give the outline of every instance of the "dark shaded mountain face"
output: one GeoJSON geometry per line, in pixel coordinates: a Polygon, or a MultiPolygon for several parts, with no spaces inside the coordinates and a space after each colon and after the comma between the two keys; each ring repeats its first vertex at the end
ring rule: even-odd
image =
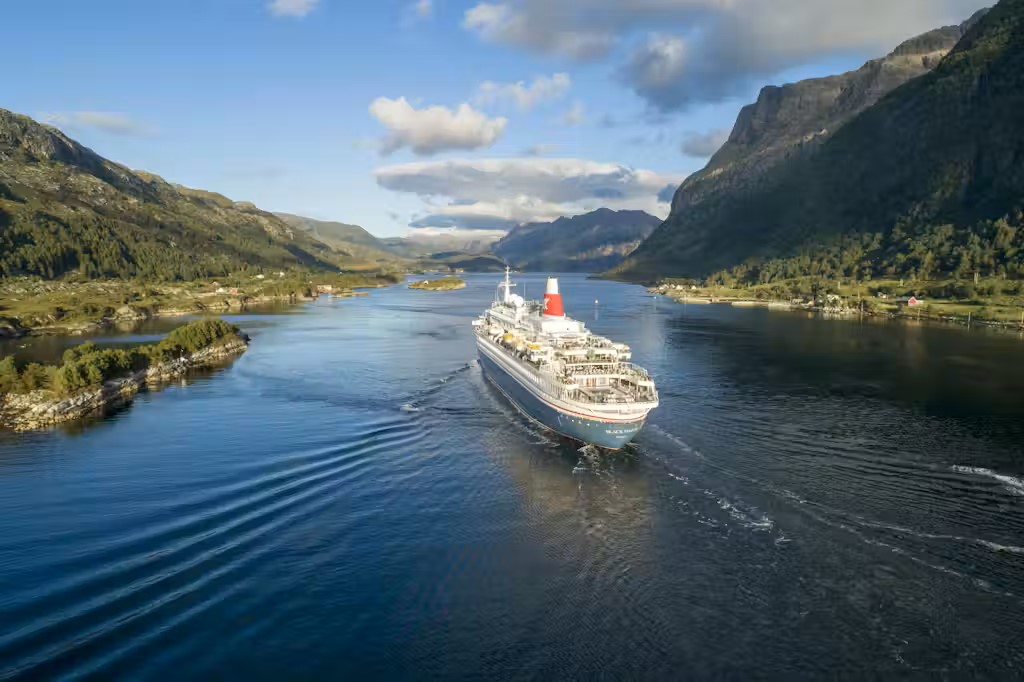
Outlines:
{"type": "Polygon", "coordinates": [[[423,262],[430,267],[439,267],[448,268],[454,271],[477,272],[501,272],[505,270],[506,265],[504,261],[490,254],[454,252],[445,252],[432,255],[429,260],[423,262]]]}
{"type": "MultiPolygon", "coordinates": [[[[986,28],[985,12],[980,12],[962,25],[938,29],[907,41],[890,54],[845,74],[763,89],[756,103],[743,108],[727,143],[715,154],[706,168],[687,179],[675,195],[669,220],[617,271],[618,276],[642,279],[665,275],[698,276],[742,263],[749,258],[782,254],[809,234],[795,231],[808,218],[808,187],[781,178],[799,176],[812,187],[833,177],[845,188],[840,194],[856,195],[859,201],[875,204],[879,198],[857,193],[857,184],[845,182],[849,159],[841,158],[836,149],[865,160],[867,153],[876,154],[867,173],[884,173],[889,167],[889,153],[920,137],[919,121],[892,110],[886,125],[899,127],[906,139],[886,135],[887,149],[866,138],[854,141],[865,146],[860,150],[850,148],[847,142],[832,144],[833,140],[862,117],[881,122],[870,113],[882,102],[899,99],[909,108],[908,98],[920,95],[917,84],[932,72],[967,34],[986,28]],[[775,225],[765,203],[789,208],[802,219],[786,217],[786,226],[775,225]],[[807,175],[811,167],[827,176],[819,179],[807,175]],[[831,161],[813,162],[821,157],[831,161]]],[[[818,224],[810,231],[854,229],[848,217],[826,210],[830,224],[818,224]]],[[[912,174],[928,174],[930,170],[911,159],[912,174]]],[[[887,214],[888,225],[871,223],[871,229],[891,228],[895,217],[887,214]]],[[[871,135],[880,131],[867,132],[859,122],[857,136],[871,135]]],[[[945,107],[940,95],[931,102],[945,107]]],[[[929,116],[915,107],[914,116],[929,116]]],[[[866,221],[857,219],[858,230],[866,221]]]]}
{"type": "Polygon", "coordinates": [[[560,272],[598,272],[616,266],[655,230],[662,220],[642,211],[615,211],[608,209],[601,209],[587,214],[571,217],[563,217],[548,223],[529,223],[515,228],[493,246],[495,254],[516,268],[531,271],[560,272]]]}
{"type": "Polygon", "coordinates": [[[27,117],[0,109],[0,277],[23,274],[56,277],[73,273],[88,277],[142,277],[156,279],[187,279],[224,274],[248,266],[283,268],[298,266],[334,267],[338,256],[327,246],[247,202],[234,202],[218,194],[173,185],[156,176],[129,169],[105,159],[50,126],[44,126],[27,117]]]}

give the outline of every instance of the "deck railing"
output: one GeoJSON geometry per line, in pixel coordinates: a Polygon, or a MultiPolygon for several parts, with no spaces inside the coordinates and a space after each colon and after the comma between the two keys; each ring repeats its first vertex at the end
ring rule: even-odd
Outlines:
{"type": "MultiPolygon", "coordinates": [[[[653,390],[632,396],[622,396],[606,391],[597,396],[588,394],[585,387],[580,387],[572,378],[557,375],[549,369],[539,369],[519,356],[516,352],[499,343],[495,343],[503,352],[516,362],[517,367],[526,372],[543,391],[562,400],[568,400],[595,405],[610,404],[626,405],[638,403],[653,402],[657,400],[657,392],[653,390]]],[[[641,367],[630,363],[610,363],[609,368],[615,371],[583,370],[574,371],[573,376],[587,376],[593,374],[632,375],[643,380],[651,381],[649,373],[641,367]]]]}

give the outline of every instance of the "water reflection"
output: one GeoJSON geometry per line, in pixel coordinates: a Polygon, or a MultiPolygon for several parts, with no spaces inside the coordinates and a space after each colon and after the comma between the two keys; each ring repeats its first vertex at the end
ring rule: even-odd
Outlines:
{"type": "MultiPolygon", "coordinates": [[[[79,335],[36,335],[13,339],[0,339],[0,358],[11,355],[21,362],[59,363],[65,350],[89,341],[102,345],[132,346],[156,342],[172,330],[200,317],[200,315],[158,317],[146,320],[118,322],[96,333],[79,335]]],[[[251,332],[273,325],[279,316],[289,314],[303,314],[303,308],[285,304],[267,304],[248,308],[245,312],[216,315],[251,332]]]]}
{"type": "MultiPolygon", "coordinates": [[[[542,519],[555,520],[568,513],[579,519],[621,519],[630,517],[629,526],[645,526],[649,515],[647,477],[640,471],[636,451],[628,448],[618,452],[605,452],[541,430],[518,414],[509,414],[517,423],[515,429],[524,431],[526,438],[510,439],[507,433],[493,433],[485,443],[487,451],[507,469],[523,498],[542,519]]],[[[494,392],[495,400],[504,400],[503,396],[494,392]]]]}
{"type": "Polygon", "coordinates": [[[745,391],[798,394],[819,393],[853,395],[899,400],[925,415],[942,416],[1024,417],[1024,403],[1019,399],[1024,387],[1024,362],[1019,361],[1022,349],[1014,335],[975,333],[960,329],[859,319],[827,321],[769,311],[744,311],[741,315],[720,308],[677,317],[670,325],[670,343],[689,355],[696,363],[708,363],[745,391]]]}

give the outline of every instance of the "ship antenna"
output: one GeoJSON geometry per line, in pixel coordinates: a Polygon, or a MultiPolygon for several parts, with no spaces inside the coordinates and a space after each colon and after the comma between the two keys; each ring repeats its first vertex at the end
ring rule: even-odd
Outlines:
{"type": "Polygon", "coordinates": [[[513,286],[510,280],[510,266],[506,265],[505,276],[505,280],[502,285],[504,288],[504,302],[510,302],[511,296],[511,287],[513,286]]]}

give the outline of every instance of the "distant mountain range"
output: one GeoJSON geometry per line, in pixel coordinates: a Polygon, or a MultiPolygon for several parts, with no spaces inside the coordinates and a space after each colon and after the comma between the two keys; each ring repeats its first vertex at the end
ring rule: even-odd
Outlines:
{"type": "Polygon", "coordinates": [[[0,110],[0,276],[31,275],[46,277],[134,277],[158,280],[184,280],[223,275],[249,267],[281,268],[396,267],[417,263],[422,267],[482,271],[502,270],[506,260],[523,269],[597,271],[615,265],[651,231],[659,220],[642,212],[601,210],[582,216],[520,226],[496,243],[494,236],[469,232],[380,240],[358,225],[318,220],[287,213],[269,213],[248,202],[235,202],[219,194],[172,184],[150,173],[132,170],[102,157],[52,127],[6,110],[0,110]]]}
{"type": "Polygon", "coordinates": [[[405,237],[384,238],[380,240],[388,250],[401,257],[415,259],[430,258],[434,253],[449,252],[457,252],[467,254],[480,254],[489,253],[493,244],[498,239],[488,233],[481,235],[474,230],[464,230],[452,233],[427,234],[422,232],[413,231],[405,237]]]}
{"type": "Polygon", "coordinates": [[[586,214],[559,218],[552,222],[529,223],[514,228],[491,248],[495,254],[516,268],[531,271],[560,272],[599,272],[615,266],[636,249],[663,221],[642,211],[616,211],[604,208],[586,214]]]}
{"type": "Polygon", "coordinates": [[[52,278],[74,273],[86,277],[137,277],[157,279],[188,279],[225,274],[247,266],[282,268],[298,266],[335,268],[345,260],[329,246],[251,204],[233,201],[218,194],[174,185],[152,174],[132,170],[99,156],[56,129],[12,112],[0,109],[0,276],[27,274],[52,278]]]}
{"type": "Polygon", "coordinates": [[[386,242],[374,236],[361,226],[331,221],[323,221],[291,214],[277,212],[276,216],[288,225],[307,232],[316,239],[330,246],[339,253],[360,261],[383,263],[393,263],[401,257],[391,250],[386,242]]]}
{"type": "Polygon", "coordinates": [[[1004,0],[990,11],[980,13],[963,25],[936,30],[906,42],[889,55],[848,74],[763,90],[757,102],[742,111],[728,141],[703,170],[687,179],[677,193],[668,219],[613,275],[633,279],[651,279],[661,276],[703,277],[728,270],[732,279],[769,281],[773,277],[825,274],[865,276],[892,274],[924,276],[942,272],[1013,271],[1020,266],[1018,229],[1024,190],[1024,0],[1004,0]]]}

